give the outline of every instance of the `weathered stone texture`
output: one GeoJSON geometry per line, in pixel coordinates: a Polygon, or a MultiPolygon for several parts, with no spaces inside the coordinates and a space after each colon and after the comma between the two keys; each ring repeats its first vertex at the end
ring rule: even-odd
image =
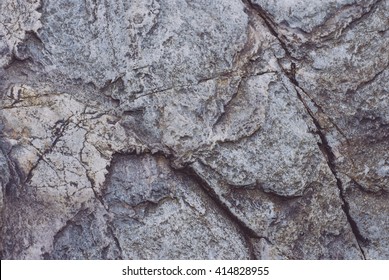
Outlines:
{"type": "Polygon", "coordinates": [[[0,247],[2,259],[382,259],[389,258],[388,178],[389,174],[388,134],[389,42],[389,2],[385,0],[270,1],[266,0],[191,1],[181,0],[62,1],[46,0],[1,0],[0,5],[0,247]]]}

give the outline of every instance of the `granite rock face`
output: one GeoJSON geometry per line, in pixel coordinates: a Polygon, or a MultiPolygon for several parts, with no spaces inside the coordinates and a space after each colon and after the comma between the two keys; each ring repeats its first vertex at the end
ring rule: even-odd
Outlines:
{"type": "Polygon", "coordinates": [[[2,0],[0,5],[0,250],[3,259],[389,259],[389,141],[389,49],[389,1],[383,0],[269,1],[265,0],[191,1],[181,0],[61,1],[47,0],[2,0]]]}

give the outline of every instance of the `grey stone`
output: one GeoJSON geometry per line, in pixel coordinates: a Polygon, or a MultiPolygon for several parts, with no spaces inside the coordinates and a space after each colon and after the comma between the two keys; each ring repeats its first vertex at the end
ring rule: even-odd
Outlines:
{"type": "Polygon", "coordinates": [[[112,175],[108,179],[106,188],[103,195],[103,200],[109,211],[113,214],[112,223],[116,237],[121,245],[122,257],[128,259],[246,259],[250,258],[249,248],[241,231],[217,206],[207,195],[196,182],[184,174],[175,172],[170,168],[167,161],[163,156],[143,156],[117,157],[112,168],[112,175]]]}
{"type": "Polygon", "coordinates": [[[383,259],[389,256],[387,232],[389,225],[387,201],[389,169],[388,140],[388,23],[389,5],[387,0],[270,1],[266,0],[192,1],[181,0],[65,1],[3,0],[0,4],[0,247],[2,259],[383,259]]]}

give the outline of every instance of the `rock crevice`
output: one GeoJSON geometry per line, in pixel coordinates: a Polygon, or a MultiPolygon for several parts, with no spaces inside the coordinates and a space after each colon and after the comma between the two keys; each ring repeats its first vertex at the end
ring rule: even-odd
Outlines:
{"type": "Polygon", "coordinates": [[[100,1],[60,0],[32,1],[6,0],[0,3],[0,247],[2,259],[386,259],[389,255],[388,221],[389,151],[388,53],[387,21],[389,10],[388,1],[376,0],[302,1],[234,0],[100,1]]]}

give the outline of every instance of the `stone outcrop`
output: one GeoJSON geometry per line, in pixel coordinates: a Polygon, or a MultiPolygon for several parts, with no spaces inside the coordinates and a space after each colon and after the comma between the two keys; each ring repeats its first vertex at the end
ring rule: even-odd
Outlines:
{"type": "Polygon", "coordinates": [[[389,0],[270,1],[266,0],[191,1],[181,0],[84,0],[3,0],[0,4],[0,248],[2,259],[387,259],[389,255],[389,148],[389,67],[389,0]]]}

